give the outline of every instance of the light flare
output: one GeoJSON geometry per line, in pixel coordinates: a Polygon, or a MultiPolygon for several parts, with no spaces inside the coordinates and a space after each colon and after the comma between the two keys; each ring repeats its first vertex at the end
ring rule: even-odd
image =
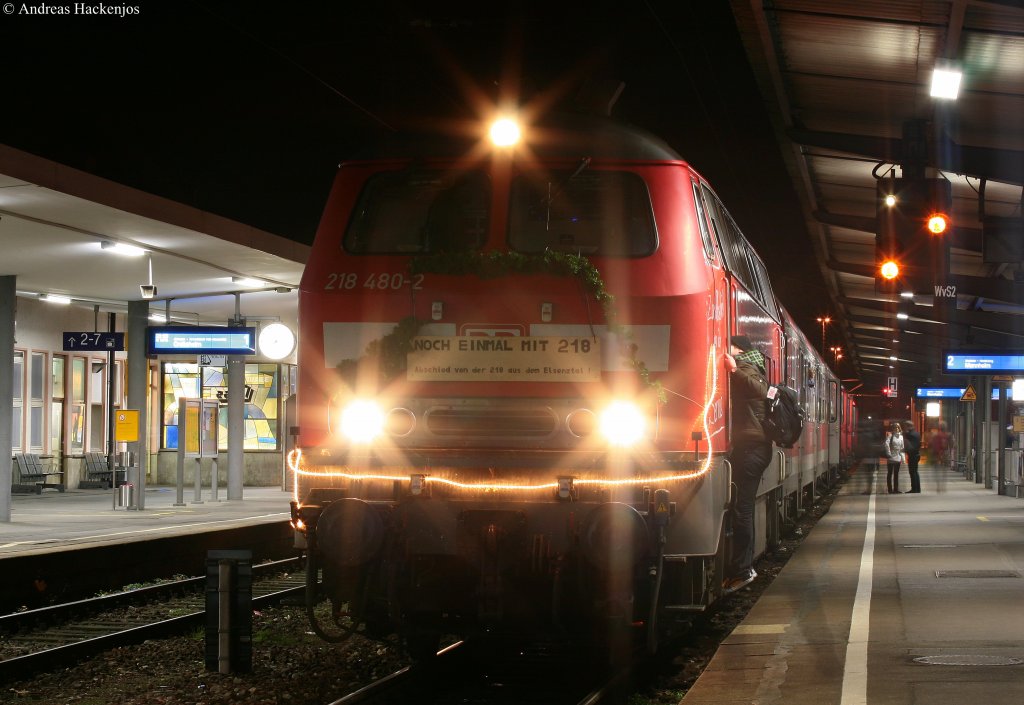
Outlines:
{"type": "MultiPolygon", "coordinates": [[[[290,453],[288,459],[289,469],[293,472],[294,482],[293,497],[299,502],[299,477],[341,478],[359,481],[410,482],[410,474],[400,475],[377,474],[344,470],[326,471],[314,471],[301,468],[301,451],[297,449],[290,453]]],[[[702,476],[710,470],[710,455],[700,469],[681,473],[623,478],[596,477],[590,478],[573,478],[573,485],[629,486],[689,480],[702,476]]],[[[465,490],[502,491],[528,492],[557,490],[559,486],[558,480],[533,484],[475,482],[462,482],[439,476],[423,475],[423,483],[436,484],[465,490]]]]}

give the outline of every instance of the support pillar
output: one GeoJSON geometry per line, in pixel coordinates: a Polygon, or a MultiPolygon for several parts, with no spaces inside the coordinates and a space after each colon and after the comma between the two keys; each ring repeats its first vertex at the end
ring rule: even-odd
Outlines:
{"type": "Polygon", "coordinates": [[[245,358],[231,355],[228,359],[228,430],[227,449],[228,455],[227,500],[243,500],[244,444],[244,405],[245,383],[245,358]]]}
{"type": "Polygon", "coordinates": [[[13,467],[13,439],[12,435],[13,417],[13,395],[15,326],[17,302],[16,293],[16,275],[0,276],[0,522],[11,522],[11,494],[13,467]]]}
{"type": "Polygon", "coordinates": [[[149,324],[149,301],[130,301],[128,305],[128,315],[126,327],[127,349],[127,403],[129,408],[139,410],[139,441],[129,444],[129,450],[134,453],[138,475],[134,479],[136,490],[132,507],[139,510],[145,509],[145,493],[147,476],[150,462],[148,443],[150,433],[148,417],[150,402],[149,364],[146,355],[146,329],[149,324]]]}

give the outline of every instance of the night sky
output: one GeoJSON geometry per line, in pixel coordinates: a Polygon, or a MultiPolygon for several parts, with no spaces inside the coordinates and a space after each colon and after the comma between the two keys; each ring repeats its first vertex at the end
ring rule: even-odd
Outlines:
{"type": "Polygon", "coordinates": [[[474,119],[481,103],[509,95],[555,103],[573,97],[584,78],[622,80],[627,86],[612,115],[659,134],[707,177],[766,262],[783,303],[811,335],[827,296],[789,178],[784,170],[727,2],[645,1],[510,3],[283,2],[279,3],[149,2],[106,4],[107,9],[128,8],[129,16],[75,14],[75,2],[46,8],[68,8],[70,15],[26,15],[25,9],[45,7],[40,3],[13,3],[14,14],[0,14],[0,49],[6,69],[0,117],[0,143],[306,243],[311,242],[338,161],[363,155],[365,147],[391,131],[432,119],[474,119]]]}

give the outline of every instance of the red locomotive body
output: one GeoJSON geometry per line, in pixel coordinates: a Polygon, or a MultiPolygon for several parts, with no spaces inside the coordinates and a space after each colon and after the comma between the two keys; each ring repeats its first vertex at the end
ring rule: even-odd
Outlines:
{"type": "Polygon", "coordinates": [[[645,626],[651,641],[674,616],[702,609],[719,597],[729,491],[727,378],[722,357],[729,334],[745,333],[765,352],[772,381],[796,380],[789,370],[794,355],[818,377],[806,448],[790,450],[764,484],[762,549],[773,540],[771,499],[781,504],[787,476],[798,512],[802,494],[836,469],[828,454],[828,420],[841,410],[838,384],[774,299],[765,268],[707,184],[670,147],[646,133],[592,118],[573,118],[536,130],[527,145],[501,150],[420,143],[380,160],[344,163],[340,168],[303,278],[300,299],[299,448],[288,461],[295,489],[293,517],[315,579],[322,570],[322,592],[332,600],[337,639],[352,630],[401,631],[425,654],[441,632],[590,625],[645,626]]]}

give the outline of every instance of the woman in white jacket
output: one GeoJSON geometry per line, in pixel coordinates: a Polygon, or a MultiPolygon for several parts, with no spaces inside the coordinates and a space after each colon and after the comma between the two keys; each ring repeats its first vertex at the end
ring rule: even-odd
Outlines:
{"type": "Polygon", "coordinates": [[[898,475],[900,467],[903,461],[904,443],[900,425],[898,424],[893,424],[891,433],[887,435],[884,445],[888,463],[887,481],[888,493],[900,493],[898,486],[898,475]]]}

